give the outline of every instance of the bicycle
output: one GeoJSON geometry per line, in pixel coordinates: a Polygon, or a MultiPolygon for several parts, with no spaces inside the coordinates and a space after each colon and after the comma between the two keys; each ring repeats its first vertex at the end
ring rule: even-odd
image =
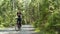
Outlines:
{"type": "Polygon", "coordinates": [[[22,26],[20,22],[21,21],[17,21],[16,25],[15,26],[15,30],[17,31],[21,30],[21,26],[22,26]]]}

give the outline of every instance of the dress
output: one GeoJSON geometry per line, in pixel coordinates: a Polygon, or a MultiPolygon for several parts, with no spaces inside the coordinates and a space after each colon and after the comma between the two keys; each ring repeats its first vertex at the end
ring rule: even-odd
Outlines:
{"type": "Polygon", "coordinates": [[[21,25],[21,16],[18,16],[17,21],[17,25],[21,25]]]}

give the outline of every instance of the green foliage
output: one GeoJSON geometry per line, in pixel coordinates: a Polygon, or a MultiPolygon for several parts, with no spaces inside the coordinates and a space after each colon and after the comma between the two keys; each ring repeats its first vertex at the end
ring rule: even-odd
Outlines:
{"type": "MultiPolygon", "coordinates": [[[[57,31],[57,29],[59,29],[59,27],[60,25],[57,25],[60,24],[59,22],[60,22],[60,14],[59,13],[60,13],[60,10],[59,9],[60,9],[59,7],[60,7],[60,3],[59,3],[59,0],[34,0],[34,1],[33,0],[31,1],[30,8],[32,10],[30,11],[31,13],[34,12],[34,13],[32,14],[34,19],[33,20],[34,20],[33,26],[34,25],[36,28],[40,28],[40,30],[46,31],[47,33],[50,32],[50,34],[54,33],[55,31],[57,31]],[[57,29],[55,29],[55,26],[57,29]],[[37,1],[39,1],[37,2],[37,1]],[[53,32],[51,33],[51,32],[53,32]],[[33,9],[32,9],[33,8],[33,9]],[[32,11],[32,12],[31,11],[32,11]]],[[[31,15],[31,14],[30,14],[31,15]]]]}
{"type": "Polygon", "coordinates": [[[40,30],[41,30],[40,33],[45,34],[46,31],[46,34],[55,34],[56,31],[60,30],[59,28],[60,28],[60,0],[31,0],[31,2],[28,2],[26,3],[26,2],[20,2],[21,0],[15,0],[14,2],[13,0],[2,0],[0,1],[0,25],[1,27],[8,27],[11,26],[11,25],[14,26],[16,24],[16,20],[15,17],[16,17],[16,13],[17,11],[21,11],[23,16],[22,17],[23,19],[22,19],[22,24],[33,24],[34,25],[34,27],[38,28],[40,30]],[[44,33],[41,33],[44,32],[44,33]],[[57,27],[55,28],[55,27],[57,27]],[[57,30],[57,29],[59,29],[57,30]],[[14,4],[15,4],[15,5],[14,4]],[[57,29],[56,29],[57,28],[57,29]],[[42,32],[41,31],[42,31],[42,32]]]}
{"type": "MultiPolygon", "coordinates": [[[[16,13],[17,12],[13,11],[13,5],[11,0],[1,0],[0,3],[1,1],[0,8],[0,25],[5,26],[3,27],[8,27],[12,25],[14,25],[15,21],[14,18],[15,20],[16,13]],[[11,23],[12,23],[12,24],[11,25],[11,23]]],[[[14,11],[16,9],[15,7],[14,11]]]]}

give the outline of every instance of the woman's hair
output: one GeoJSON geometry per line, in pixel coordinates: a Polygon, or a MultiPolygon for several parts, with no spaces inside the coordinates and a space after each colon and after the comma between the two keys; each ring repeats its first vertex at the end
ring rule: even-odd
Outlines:
{"type": "Polygon", "coordinates": [[[20,10],[18,13],[17,11],[17,14],[21,14],[20,10]]]}

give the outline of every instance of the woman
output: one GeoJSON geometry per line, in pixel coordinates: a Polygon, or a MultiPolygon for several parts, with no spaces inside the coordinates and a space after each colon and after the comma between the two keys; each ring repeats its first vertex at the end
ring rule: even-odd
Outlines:
{"type": "Polygon", "coordinates": [[[19,30],[21,27],[21,21],[22,19],[21,12],[17,12],[17,18],[18,16],[17,21],[17,26],[19,30]]]}

